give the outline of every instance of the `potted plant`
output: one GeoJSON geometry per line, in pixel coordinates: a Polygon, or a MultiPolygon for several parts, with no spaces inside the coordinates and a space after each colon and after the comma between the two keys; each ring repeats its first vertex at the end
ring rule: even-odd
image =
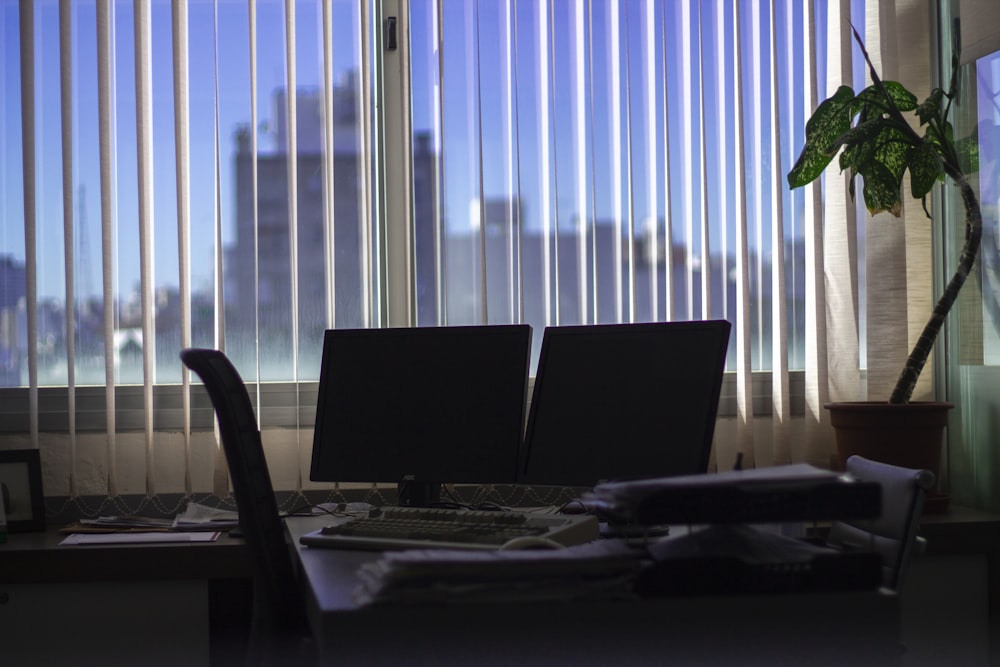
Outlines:
{"type": "MultiPolygon", "coordinates": [[[[966,214],[965,240],[957,269],[935,305],[929,319],[911,351],[888,401],[827,404],[836,433],[838,452],[842,461],[855,452],[873,459],[938,472],[943,434],[951,404],[944,402],[911,402],[913,390],[944,322],[976,260],[982,233],[982,217],[978,199],[965,174],[975,168],[974,141],[956,142],[947,116],[957,92],[958,55],[953,56],[953,76],[948,92],[937,87],[922,103],[899,82],[881,80],[856,29],[854,36],[869,67],[872,84],[856,95],[849,86],[841,86],[831,97],[820,104],[806,125],[806,143],[787,180],[793,189],[815,181],[839,152],[841,169],[850,170],[850,196],[855,197],[855,175],[863,176],[863,201],[871,214],[887,211],[899,217],[904,176],[908,171],[912,197],[922,200],[927,215],[926,197],[936,182],[950,178],[960,191],[966,214]],[[912,112],[919,120],[920,132],[912,127],[903,114],[912,112]]],[[[947,496],[933,493],[927,504],[929,512],[947,507],[947,496]]]]}

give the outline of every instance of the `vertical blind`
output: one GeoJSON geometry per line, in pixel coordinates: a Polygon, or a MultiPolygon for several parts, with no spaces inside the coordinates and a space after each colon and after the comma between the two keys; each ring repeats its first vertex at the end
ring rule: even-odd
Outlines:
{"type": "Polygon", "coordinates": [[[728,368],[734,376],[734,416],[720,419],[714,456],[718,468],[806,461],[827,466],[832,453],[823,402],[881,396],[908,345],[887,333],[899,325],[915,331],[929,300],[929,231],[868,220],[847,195],[846,178],[832,169],[821,182],[791,193],[784,177],[802,144],[805,118],[839,84],[865,85],[850,27],[859,24],[878,67],[919,91],[931,65],[905,70],[931,39],[927,1],[573,0],[442,1],[76,2],[1,0],[4,67],[0,131],[4,232],[0,253],[15,260],[4,293],[24,274],[23,295],[4,308],[23,324],[24,340],[4,351],[22,361],[11,384],[27,395],[29,445],[46,451],[46,494],[74,496],[224,491],[226,473],[214,440],[192,424],[191,382],[177,360],[178,349],[198,344],[227,350],[251,385],[278,486],[301,491],[310,441],[299,389],[315,381],[324,327],[529,322],[539,342],[545,325],[716,318],[734,322],[728,368]],[[52,434],[43,422],[39,390],[63,387],[69,431],[52,434]],[[94,388],[103,395],[104,428],[78,433],[79,397],[94,388]],[[122,429],[115,397],[129,386],[141,387],[141,428],[122,429]],[[268,420],[269,383],[292,388],[294,417],[268,420]],[[802,419],[794,418],[790,376],[803,376],[802,419]],[[398,19],[398,48],[387,50],[385,19],[398,19]],[[52,215],[61,219],[61,252],[53,262],[52,215]],[[177,414],[174,428],[157,426],[164,413],[177,414]]]}

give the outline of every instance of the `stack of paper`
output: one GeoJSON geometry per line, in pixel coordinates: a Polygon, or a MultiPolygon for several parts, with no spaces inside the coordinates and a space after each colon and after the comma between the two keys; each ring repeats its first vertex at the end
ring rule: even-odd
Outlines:
{"type": "Polygon", "coordinates": [[[76,533],[69,535],[60,542],[61,545],[93,545],[116,544],[138,544],[180,542],[212,542],[218,539],[220,532],[201,531],[193,533],[181,532],[133,532],[98,534],[82,534],[76,533]]]}
{"type": "Polygon", "coordinates": [[[186,531],[199,530],[219,530],[233,528],[238,525],[238,512],[220,509],[192,502],[188,504],[183,512],[177,515],[173,523],[173,528],[186,531]]]}
{"type": "Polygon", "coordinates": [[[191,502],[187,505],[183,511],[173,518],[155,517],[136,515],[115,515],[81,519],[76,523],[61,530],[67,533],[118,533],[175,532],[180,531],[184,532],[201,531],[213,532],[235,528],[238,524],[238,514],[233,511],[219,509],[191,502]]]}
{"type": "Polygon", "coordinates": [[[442,602],[483,602],[561,600],[631,597],[634,579],[647,553],[630,547],[624,540],[601,540],[563,549],[482,551],[437,549],[390,552],[358,570],[362,583],[354,593],[358,604],[442,602]]]}
{"type": "Polygon", "coordinates": [[[92,531],[73,531],[76,532],[122,532],[131,530],[136,532],[159,531],[166,531],[172,528],[174,520],[169,518],[159,518],[130,515],[122,516],[103,516],[92,519],[80,519],[79,524],[84,527],[92,529],[92,531]]]}

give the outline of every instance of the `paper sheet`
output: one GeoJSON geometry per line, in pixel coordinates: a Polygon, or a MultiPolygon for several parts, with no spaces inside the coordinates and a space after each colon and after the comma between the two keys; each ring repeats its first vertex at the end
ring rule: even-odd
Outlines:
{"type": "Polygon", "coordinates": [[[59,543],[63,545],[125,544],[134,543],[202,542],[213,542],[221,535],[219,531],[209,532],[162,532],[128,533],[71,534],[59,543]]]}

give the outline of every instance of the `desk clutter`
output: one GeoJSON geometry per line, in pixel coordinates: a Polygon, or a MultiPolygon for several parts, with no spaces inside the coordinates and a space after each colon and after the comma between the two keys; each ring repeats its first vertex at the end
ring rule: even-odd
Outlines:
{"type": "Polygon", "coordinates": [[[781,534],[769,523],[878,517],[881,511],[880,485],[802,464],[763,469],[602,484],[583,497],[584,503],[603,518],[631,525],[679,523],[677,534],[647,539],[601,539],[560,549],[473,552],[441,549],[391,552],[361,568],[356,599],[359,604],[439,601],[572,600],[584,597],[651,597],[671,595],[778,593],[875,590],[882,584],[882,558],[871,549],[841,549],[781,534]]]}
{"type": "Polygon", "coordinates": [[[317,547],[376,550],[390,549],[441,548],[493,550],[507,547],[540,546],[560,547],[591,542],[599,536],[598,520],[592,516],[548,514],[534,514],[522,511],[483,511],[479,510],[411,507],[375,507],[363,516],[339,521],[300,537],[300,542],[306,546],[317,547]]]}
{"type": "Polygon", "coordinates": [[[458,602],[553,601],[634,597],[631,586],[641,563],[641,554],[622,540],[598,540],[593,542],[559,549],[527,550],[495,550],[417,549],[389,552],[378,559],[362,566],[358,573],[361,582],[354,594],[358,605],[393,603],[458,602]]]}
{"type": "Polygon", "coordinates": [[[173,517],[155,517],[135,515],[115,516],[103,516],[81,519],[59,530],[69,535],[60,544],[69,545],[127,543],[215,541],[223,532],[238,527],[238,513],[192,502],[186,505],[184,510],[173,517]]]}
{"type": "Polygon", "coordinates": [[[881,512],[881,486],[878,482],[861,480],[851,476],[800,463],[772,467],[599,484],[583,496],[583,502],[601,514],[621,522],[644,525],[658,523],[691,524],[748,523],[858,519],[875,519],[881,512]]]}
{"type": "Polygon", "coordinates": [[[391,551],[359,568],[355,601],[360,605],[394,603],[548,601],[570,601],[586,599],[644,598],[679,595],[789,593],[876,590],[881,583],[881,558],[871,551],[847,552],[770,532],[764,528],[740,525],[702,527],[682,536],[664,538],[647,543],[623,539],[604,539],[560,549],[475,551],[447,549],[391,551]]]}

